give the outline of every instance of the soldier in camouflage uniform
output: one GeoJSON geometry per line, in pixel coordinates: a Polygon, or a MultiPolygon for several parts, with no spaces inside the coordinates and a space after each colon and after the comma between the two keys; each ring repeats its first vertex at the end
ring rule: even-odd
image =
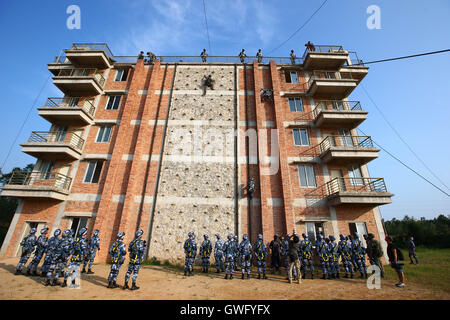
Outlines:
{"type": "Polygon", "coordinates": [[[267,279],[266,274],[266,258],[268,254],[268,251],[264,242],[263,243],[263,238],[262,234],[258,234],[258,240],[254,245],[254,252],[256,259],[258,274],[258,279],[261,279],[261,270],[263,274],[263,279],[267,279]]]}
{"type": "Polygon", "coordinates": [[[202,62],[207,62],[207,59],[208,55],[205,48],[204,50],[203,48],[203,50],[200,55],[202,59],[202,62]]]}
{"type": "Polygon", "coordinates": [[[21,255],[20,260],[16,268],[16,275],[21,274],[22,274],[22,270],[23,268],[26,264],[29,258],[34,251],[37,243],[35,234],[37,230],[35,229],[37,228],[31,228],[29,235],[25,236],[21,242],[20,245],[22,247],[22,251],[21,255]]]}
{"type": "MultiPolygon", "coordinates": [[[[64,270],[66,267],[71,254],[73,249],[72,245],[71,236],[71,230],[65,230],[63,233],[62,238],[58,246],[59,257],[58,258],[55,273],[54,279],[52,285],[53,286],[58,284],[57,280],[61,274],[64,274],[64,270]]],[[[63,287],[67,285],[66,284],[65,281],[62,285],[63,287]]]]}
{"type": "Polygon", "coordinates": [[[37,271],[38,266],[42,258],[45,253],[45,249],[47,245],[48,238],[46,235],[49,229],[48,227],[44,227],[40,232],[41,235],[39,236],[37,240],[36,249],[34,253],[34,256],[27,268],[27,275],[31,275],[38,276],[37,271]]]}
{"type": "Polygon", "coordinates": [[[305,233],[302,234],[303,239],[300,244],[300,246],[302,261],[303,272],[302,279],[306,279],[306,275],[309,265],[311,272],[311,279],[314,279],[314,265],[312,259],[313,249],[311,241],[308,239],[308,235],[305,233]]]}
{"type": "Polygon", "coordinates": [[[44,259],[44,262],[41,268],[41,277],[46,277],[48,273],[50,266],[52,262],[52,254],[53,252],[56,248],[61,240],[59,237],[61,233],[61,229],[56,229],[54,232],[53,237],[52,237],[48,240],[47,245],[45,249],[45,253],[46,255],[44,259]]]}
{"type": "Polygon", "coordinates": [[[216,234],[217,241],[216,241],[214,249],[214,254],[217,272],[217,273],[225,271],[224,270],[224,253],[223,251],[224,243],[221,239],[220,235],[218,234],[216,234]]]}
{"type": "Polygon", "coordinates": [[[76,276],[80,274],[80,266],[83,261],[86,257],[87,253],[87,244],[86,240],[87,228],[81,228],[79,232],[77,237],[73,240],[72,245],[72,253],[67,271],[64,275],[64,285],[67,285],[67,280],[70,274],[72,277],[72,285],[75,285],[75,280],[76,276]]]}
{"type": "Polygon", "coordinates": [[[330,262],[329,260],[330,271],[333,279],[340,279],[340,275],[339,260],[340,254],[338,246],[336,242],[334,241],[336,240],[334,236],[330,234],[329,239],[329,252],[330,262]]]}
{"type": "Polygon", "coordinates": [[[262,49],[259,49],[256,55],[258,63],[261,63],[263,58],[263,56],[261,50],[262,49]]]}
{"type": "Polygon", "coordinates": [[[247,279],[251,278],[250,277],[250,274],[252,246],[249,240],[248,239],[248,235],[244,233],[243,237],[243,241],[240,243],[239,248],[239,252],[241,260],[241,279],[244,279],[244,274],[247,273],[247,279]]]}
{"type": "Polygon", "coordinates": [[[193,267],[195,259],[197,252],[197,246],[194,237],[194,233],[189,231],[188,235],[188,239],[184,242],[185,260],[184,273],[185,277],[187,274],[192,277],[193,273],[193,267]]]}
{"type": "Polygon", "coordinates": [[[204,240],[201,245],[200,247],[200,251],[199,251],[202,261],[202,272],[204,273],[208,273],[208,269],[210,264],[210,257],[212,250],[212,245],[210,240],[209,239],[208,235],[204,235],[204,240]]]}
{"type": "Polygon", "coordinates": [[[338,247],[339,253],[341,257],[345,272],[345,278],[348,278],[350,272],[351,278],[353,278],[352,257],[352,252],[351,247],[348,242],[346,238],[343,234],[340,234],[340,240],[338,244],[338,247]]]}
{"type": "Polygon", "coordinates": [[[98,235],[99,234],[99,230],[94,230],[92,237],[89,240],[88,249],[88,253],[85,260],[84,261],[83,266],[82,273],[86,273],[85,267],[89,262],[87,274],[93,274],[92,269],[91,271],[92,267],[97,251],[97,250],[100,251],[100,239],[98,235]]]}
{"type": "Polygon", "coordinates": [[[241,63],[244,63],[245,61],[245,59],[247,56],[245,52],[245,49],[241,49],[243,50],[239,53],[238,57],[239,56],[241,63]]]}
{"type": "MultiPolygon", "coordinates": [[[[58,285],[59,274],[57,274],[57,270],[60,263],[61,256],[63,252],[62,244],[63,238],[52,237],[49,241],[49,248],[51,249],[50,254],[50,262],[46,276],[46,280],[45,285],[46,286],[50,285],[51,279],[53,278],[52,286],[58,285]]],[[[60,234],[55,231],[54,235],[55,234],[60,234]]],[[[66,231],[66,237],[68,234],[66,231]]]]}
{"type": "Polygon", "coordinates": [[[296,56],[294,52],[294,50],[291,50],[290,56],[291,64],[295,64],[296,56]]]}
{"type": "Polygon", "coordinates": [[[357,266],[360,271],[360,278],[368,278],[366,264],[366,260],[365,256],[366,254],[366,250],[363,246],[360,239],[359,240],[359,235],[358,233],[354,233],[354,238],[352,242],[352,249],[354,254],[355,262],[357,266]]]}
{"type": "Polygon", "coordinates": [[[326,274],[328,275],[328,279],[332,279],[331,278],[329,270],[329,248],[327,243],[324,239],[322,233],[317,236],[318,239],[316,243],[316,251],[317,255],[319,258],[321,266],[322,272],[322,278],[320,279],[326,279],[326,274]]]}
{"type": "Polygon", "coordinates": [[[225,243],[223,249],[225,257],[225,279],[228,279],[228,275],[230,280],[233,278],[233,274],[235,259],[235,255],[236,257],[238,249],[232,235],[233,234],[228,234],[228,239],[225,243]]]}
{"type": "Polygon", "coordinates": [[[140,288],[136,286],[137,279],[141,264],[144,259],[145,252],[146,250],[146,246],[145,241],[142,240],[143,231],[139,229],[136,233],[136,237],[130,243],[128,249],[130,259],[127,272],[125,276],[125,283],[123,289],[129,289],[128,284],[129,278],[132,273],[132,285],[131,290],[136,290],[140,288]]]}
{"type": "Polygon", "coordinates": [[[122,232],[117,235],[117,239],[110,248],[109,253],[112,259],[112,263],[110,271],[108,278],[108,284],[107,288],[115,288],[120,287],[116,283],[117,277],[120,269],[125,259],[126,251],[127,253],[125,244],[123,240],[125,234],[126,233],[122,232]]]}

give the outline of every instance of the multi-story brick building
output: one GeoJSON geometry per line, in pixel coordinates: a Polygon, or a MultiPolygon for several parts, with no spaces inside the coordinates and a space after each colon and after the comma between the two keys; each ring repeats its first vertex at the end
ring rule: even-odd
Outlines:
{"type": "Polygon", "coordinates": [[[97,260],[106,262],[107,250],[118,232],[124,231],[129,242],[140,227],[149,241],[149,257],[174,260],[183,258],[183,243],[189,231],[194,231],[199,241],[204,234],[250,234],[253,241],[260,232],[268,242],[276,233],[307,232],[313,239],[319,231],[325,234],[374,233],[377,239],[385,239],[378,206],[391,202],[391,194],[387,192],[383,179],[370,177],[366,164],[379,155],[370,138],[359,136],[356,128],[368,115],[358,101],[348,101],[348,96],[369,71],[355,59],[356,54],[337,46],[310,46],[301,58],[265,58],[260,62],[248,56],[242,64],[237,57],[209,57],[206,63],[198,57],[115,57],[105,44],[74,44],[48,66],[55,84],[63,93],[62,97],[48,98],[46,104],[38,109],[40,115],[52,123],[48,132],[32,132],[28,141],[21,145],[22,151],[37,158],[33,173],[14,173],[9,183],[3,186],[2,195],[19,198],[19,204],[1,250],[3,256],[18,256],[20,241],[31,227],[70,228],[77,230],[83,226],[100,230],[101,248],[97,260]],[[250,176],[255,178],[256,190],[250,198],[246,188],[250,176]],[[212,75],[214,89],[204,86],[204,77],[212,75]]]}

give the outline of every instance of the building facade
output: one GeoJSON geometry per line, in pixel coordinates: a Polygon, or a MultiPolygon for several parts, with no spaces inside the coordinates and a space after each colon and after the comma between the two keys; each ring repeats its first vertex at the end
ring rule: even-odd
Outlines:
{"type": "Polygon", "coordinates": [[[366,164],[379,155],[370,138],[358,135],[357,126],[366,119],[367,113],[358,101],[349,101],[348,97],[369,71],[355,58],[356,54],[337,46],[309,46],[303,56],[295,59],[246,57],[243,63],[236,57],[209,57],[205,63],[198,57],[157,57],[140,55],[133,57],[114,56],[105,44],[74,44],[48,65],[55,86],[62,91],[61,97],[50,97],[37,112],[52,124],[48,132],[32,132],[28,141],[22,144],[22,151],[37,159],[34,170],[27,173],[14,173],[9,182],[2,187],[2,196],[17,197],[20,201],[1,250],[1,256],[18,256],[21,240],[32,227],[49,226],[51,230],[71,228],[76,231],[85,225],[91,233],[95,229],[100,230],[101,248],[97,257],[98,262],[108,261],[107,251],[118,232],[125,232],[125,242],[131,241],[137,229],[142,229],[149,245],[148,256],[173,261],[184,259],[183,244],[188,232],[193,231],[200,242],[206,233],[212,238],[218,233],[224,238],[230,233],[239,235],[248,234],[253,242],[260,232],[267,243],[276,235],[307,232],[313,240],[319,232],[327,235],[374,233],[377,240],[385,238],[378,206],[391,202],[392,195],[387,190],[383,178],[371,178],[366,164]],[[251,177],[255,182],[255,190],[251,195],[247,187],[251,177]]]}

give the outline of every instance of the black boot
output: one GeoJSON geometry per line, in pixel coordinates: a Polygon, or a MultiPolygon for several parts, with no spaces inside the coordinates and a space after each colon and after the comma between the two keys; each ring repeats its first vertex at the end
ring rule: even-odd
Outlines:
{"type": "Polygon", "coordinates": [[[327,275],[327,279],[330,280],[331,278],[331,276],[329,272],[327,275]]]}
{"type": "Polygon", "coordinates": [[[230,278],[230,280],[233,279],[233,274],[230,274],[229,280],[230,278]]]}
{"type": "Polygon", "coordinates": [[[326,279],[326,277],[324,273],[321,278],[322,279],[326,279]]]}
{"type": "Polygon", "coordinates": [[[113,281],[112,286],[113,288],[117,288],[120,286],[118,285],[117,285],[116,281],[113,281]]]}
{"type": "Polygon", "coordinates": [[[43,277],[41,278],[46,277],[46,273],[45,272],[41,272],[40,278],[41,277],[43,277]]]}
{"type": "Polygon", "coordinates": [[[353,279],[354,278],[354,274],[352,272],[351,274],[351,278],[353,279]]]}
{"type": "Polygon", "coordinates": [[[257,279],[261,279],[261,275],[259,273],[257,279]]]}
{"type": "Polygon", "coordinates": [[[22,273],[22,271],[20,270],[16,270],[15,275],[21,275],[22,273]]]}
{"type": "Polygon", "coordinates": [[[263,279],[269,279],[267,278],[265,273],[263,273],[263,279]]]}
{"type": "Polygon", "coordinates": [[[61,287],[66,287],[67,285],[67,280],[64,280],[62,284],[61,283],[61,287]]]}
{"type": "Polygon", "coordinates": [[[349,276],[347,272],[344,277],[345,278],[349,278],[349,276]]]}
{"type": "Polygon", "coordinates": [[[245,278],[244,273],[242,273],[241,278],[242,279],[244,279],[245,278]]]}
{"type": "Polygon", "coordinates": [[[339,271],[336,275],[336,278],[339,279],[340,279],[340,275],[339,271]]]}
{"type": "Polygon", "coordinates": [[[40,275],[36,272],[38,271],[34,271],[32,274],[32,276],[38,276],[40,275]]]}
{"type": "Polygon", "coordinates": [[[186,270],[184,270],[184,276],[188,275],[187,274],[186,270]]]}
{"type": "Polygon", "coordinates": [[[50,279],[46,279],[45,286],[49,286],[50,284],[50,279]]]}
{"type": "Polygon", "coordinates": [[[30,271],[31,270],[27,270],[26,274],[27,276],[31,276],[32,275],[30,271]]]}
{"type": "Polygon", "coordinates": [[[53,279],[53,281],[51,285],[52,286],[56,286],[60,284],[57,279],[53,279]]]}
{"type": "Polygon", "coordinates": [[[247,275],[247,279],[250,279],[250,274],[248,273],[247,275]]]}
{"type": "Polygon", "coordinates": [[[124,290],[129,289],[128,283],[126,282],[125,281],[123,288],[122,289],[124,290]]]}
{"type": "Polygon", "coordinates": [[[305,272],[302,276],[302,279],[306,279],[306,274],[305,272]]]}
{"type": "Polygon", "coordinates": [[[223,279],[228,279],[228,274],[225,274],[225,278],[223,279]]]}
{"type": "Polygon", "coordinates": [[[108,284],[107,288],[113,288],[112,281],[109,281],[108,284]]]}
{"type": "Polygon", "coordinates": [[[87,274],[94,274],[94,272],[90,269],[88,269],[87,274]]]}
{"type": "Polygon", "coordinates": [[[137,290],[141,287],[136,286],[136,285],[133,281],[132,285],[131,290],[137,290]]]}
{"type": "Polygon", "coordinates": [[[85,267],[84,266],[81,272],[82,273],[86,273],[85,267]]]}

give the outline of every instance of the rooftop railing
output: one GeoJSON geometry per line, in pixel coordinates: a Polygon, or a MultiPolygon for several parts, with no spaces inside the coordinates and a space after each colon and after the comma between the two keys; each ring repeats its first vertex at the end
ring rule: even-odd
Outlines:
{"type": "Polygon", "coordinates": [[[72,131],[33,131],[29,137],[28,142],[47,143],[51,144],[58,143],[67,144],[78,150],[82,150],[85,141],[76,133],[72,131]]]}
{"type": "Polygon", "coordinates": [[[93,103],[94,99],[93,98],[79,97],[51,97],[47,99],[44,108],[59,108],[57,107],[66,108],[79,108],[85,111],[88,115],[94,116],[95,110],[93,103]]]}
{"type": "Polygon", "coordinates": [[[101,71],[98,71],[98,69],[92,68],[71,68],[69,69],[60,69],[55,77],[93,77],[100,86],[103,87],[105,80],[101,71]]]}
{"type": "Polygon", "coordinates": [[[104,51],[108,57],[112,58],[114,56],[106,43],[74,43],[70,49],[68,50],[79,51],[104,51]]]}
{"type": "Polygon", "coordinates": [[[71,184],[72,178],[59,173],[43,172],[28,172],[14,171],[11,176],[10,179],[6,185],[18,185],[35,186],[52,187],[57,189],[68,190],[71,184]]]}
{"type": "Polygon", "coordinates": [[[313,52],[330,53],[346,53],[348,52],[342,48],[344,47],[337,45],[312,45],[306,48],[302,58],[304,60],[309,52],[313,52]]]}

